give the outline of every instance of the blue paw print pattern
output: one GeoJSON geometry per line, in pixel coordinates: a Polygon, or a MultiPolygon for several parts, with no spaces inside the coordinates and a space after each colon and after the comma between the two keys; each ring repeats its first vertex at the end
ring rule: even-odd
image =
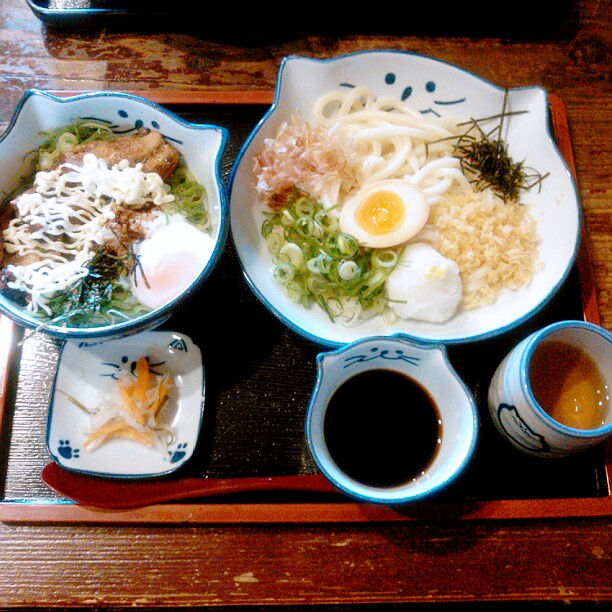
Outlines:
{"type": "Polygon", "coordinates": [[[186,455],[186,451],[187,443],[179,443],[175,450],[170,450],[168,454],[169,454],[169,459],[170,463],[177,463],[181,461],[186,455]]]}
{"type": "Polygon", "coordinates": [[[57,451],[59,455],[63,458],[68,460],[73,459],[79,458],[80,454],[80,449],[72,447],[69,440],[59,440],[57,451]]]}

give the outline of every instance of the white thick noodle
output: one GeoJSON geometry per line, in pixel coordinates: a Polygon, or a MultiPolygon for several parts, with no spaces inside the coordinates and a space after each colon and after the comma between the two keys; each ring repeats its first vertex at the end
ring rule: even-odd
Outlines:
{"type": "Polygon", "coordinates": [[[413,108],[391,98],[376,98],[372,92],[364,87],[352,89],[333,91],[321,97],[316,103],[313,110],[314,120],[331,131],[340,129],[353,141],[358,153],[361,169],[357,182],[357,190],[373,182],[391,178],[400,178],[412,182],[423,190],[430,204],[435,204],[448,190],[457,185],[464,191],[471,190],[462,172],[457,158],[453,156],[454,137],[460,134],[454,119],[425,116],[413,108]]]}

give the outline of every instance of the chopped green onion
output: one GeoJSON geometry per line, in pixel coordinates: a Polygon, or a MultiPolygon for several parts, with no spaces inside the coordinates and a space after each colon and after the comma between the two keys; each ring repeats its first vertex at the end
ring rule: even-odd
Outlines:
{"type": "Polygon", "coordinates": [[[283,236],[277,232],[273,232],[268,234],[266,241],[268,250],[271,255],[277,255],[280,251],[284,243],[283,236]]]}
{"type": "Polygon", "coordinates": [[[354,278],[359,268],[355,261],[342,261],[338,268],[339,277],[343,280],[350,280],[354,278]]]}
{"type": "Polygon", "coordinates": [[[394,268],[397,263],[398,259],[398,255],[397,251],[390,249],[375,250],[372,255],[372,261],[373,265],[379,268],[394,268]]]}
{"type": "Polygon", "coordinates": [[[295,267],[289,263],[279,263],[274,269],[274,276],[277,281],[284,285],[293,280],[295,276],[295,267]]]}
{"type": "Polygon", "coordinates": [[[347,320],[356,319],[361,311],[371,309],[375,312],[384,312],[388,302],[385,293],[385,281],[397,262],[401,247],[394,249],[373,249],[361,247],[355,237],[340,231],[337,214],[298,189],[294,189],[293,195],[289,198],[285,207],[274,213],[268,213],[260,228],[275,266],[273,272],[275,279],[284,286],[290,300],[308,307],[314,302],[334,321],[340,318],[347,320]]]}

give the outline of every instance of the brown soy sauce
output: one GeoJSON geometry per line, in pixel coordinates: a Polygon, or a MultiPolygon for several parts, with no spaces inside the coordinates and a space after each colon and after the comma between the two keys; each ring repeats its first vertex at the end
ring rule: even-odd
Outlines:
{"type": "Polygon", "coordinates": [[[405,484],[416,478],[433,460],[438,450],[442,432],[441,417],[432,396],[415,380],[400,372],[383,369],[373,369],[364,371],[346,380],[335,392],[329,401],[324,419],[324,435],[330,455],[339,468],[348,476],[361,484],[383,488],[390,488],[405,484]]]}

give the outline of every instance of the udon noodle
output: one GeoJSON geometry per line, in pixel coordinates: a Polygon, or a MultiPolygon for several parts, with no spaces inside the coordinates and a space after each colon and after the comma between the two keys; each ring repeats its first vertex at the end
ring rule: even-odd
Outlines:
{"type": "MultiPolygon", "coordinates": [[[[423,241],[457,264],[463,285],[461,305],[464,309],[474,309],[494,302],[503,289],[515,290],[528,284],[538,267],[537,256],[539,237],[528,207],[518,202],[505,202],[490,189],[475,189],[472,176],[466,176],[456,150],[457,141],[466,132],[456,119],[422,114],[404,103],[388,97],[378,98],[367,88],[354,88],[329,92],[315,102],[310,123],[295,119],[280,126],[275,139],[267,139],[255,160],[254,171],[257,177],[257,190],[261,200],[278,213],[292,188],[301,190],[325,207],[331,216],[339,216],[344,206],[367,186],[390,179],[411,183],[423,193],[431,210],[426,226],[406,242],[394,248],[394,261],[400,260],[401,249],[409,244],[423,241]]],[[[384,314],[387,321],[394,322],[398,318],[388,314],[394,309],[387,298],[385,309],[338,314],[334,320],[353,324],[376,314],[384,314]]],[[[269,244],[271,236],[280,251],[283,246],[266,221],[263,230],[269,244]]],[[[337,294],[330,302],[355,305],[357,300],[337,294]]],[[[282,222],[278,222],[275,230],[282,232],[282,222]]]]}
{"type": "Polygon", "coordinates": [[[426,195],[430,204],[437,203],[454,184],[458,184],[466,193],[471,193],[471,188],[461,169],[460,160],[453,156],[453,139],[460,135],[456,120],[447,118],[427,117],[410,107],[392,98],[376,98],[372,92],[364,88],[355,88],[347,91],[333,91],[320,98],[314,106],[313,115],[316,123],[332,131],[341,130],[353,142],[357,152],[359,169],[355,188],[359,189],[369,183],[390,178],[404,178],[420,187],[426,195]]]}

